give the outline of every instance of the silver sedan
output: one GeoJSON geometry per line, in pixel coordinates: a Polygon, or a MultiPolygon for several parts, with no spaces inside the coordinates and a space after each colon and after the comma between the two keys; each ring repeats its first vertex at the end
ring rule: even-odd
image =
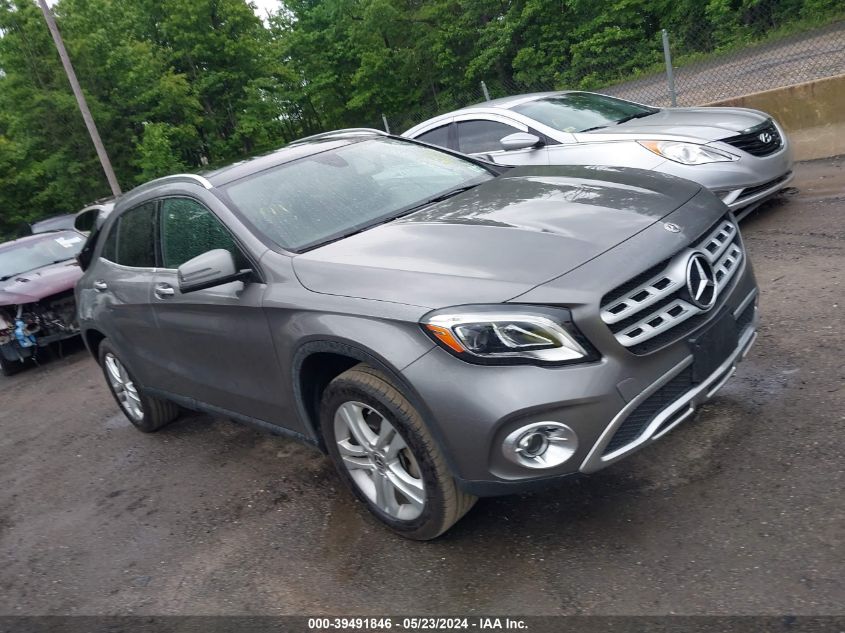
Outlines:
{"type": "Polygon", "coordinates": [[[529,94],[494,100],[438,116],[407,130],[405,136],[509,165],[557,165],[578,164],[623,166],[659,171],[695,181],[710,189],[741,217],[786,186],[792,178],[792,160],[788,140],[782,128],[767,114],[752,109],[721,107],[669,108],[651,107],[596,93],[571,91],[529,94]]]}

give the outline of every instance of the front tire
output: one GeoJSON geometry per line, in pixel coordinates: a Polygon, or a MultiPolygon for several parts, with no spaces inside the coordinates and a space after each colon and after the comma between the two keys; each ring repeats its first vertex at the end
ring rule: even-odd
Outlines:
{"type": "Polygon", "coordinates": [[[139,430],[146,433],[155,432],[179,416],[179,408],[174,403],[151,396],[145,393],[142,387],[137,383],[132,375],[122,362],[108,340],[100,342],[99,353],[99,361],[111,393],[123,412],[132,424],[139,430]]]}
{"type": "Polygon", "coordinates": [[[459,490],[442,454],[418,412],[384,374],[363,363],[336,377],[325,390],[321,404],[321,428],[328,451],[341,477],[377,518],[400,535],[416,540],[427,540],[435,538],[447,530],[471,508],[477,499],[459,490]]]}

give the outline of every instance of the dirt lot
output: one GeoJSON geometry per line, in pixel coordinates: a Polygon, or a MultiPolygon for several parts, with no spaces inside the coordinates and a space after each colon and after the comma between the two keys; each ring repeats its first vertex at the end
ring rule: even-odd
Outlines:
{"type": "Polygon", "coordinates": [[[742,229],[762,287],[762,329],[758,343],[731,383],[696,417],[650,448],[598,474],[536,495],[482,500],[449,534],[424,545],[396,538],[375,524],[341,487],[329,462],[311,449],[221,420],[195,414],[153,435],[138,434],[118,412],[93,361],[80,348],[63,358],[0,383],[0,614],[406,614],[410,613],[611,614],[842,614],[845,519],[843,463],[845,420],[843,333],[845,300],[845,165],[841,159],[800,164],[795,185],[799,190],[746,219],[742,229]]]}

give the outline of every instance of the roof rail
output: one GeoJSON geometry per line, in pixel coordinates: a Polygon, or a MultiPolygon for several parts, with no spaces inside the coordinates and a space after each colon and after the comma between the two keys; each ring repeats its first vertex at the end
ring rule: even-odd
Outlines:
{"type": "Polygon", "coordinates": [[[158,185],[167,184],[171,182],[191,182],[200,185],[206,189],[210,189],[214,186],[205,178],[195,174],[174,174],[148,181],[136,187],[127,193],[136,193],[144,190],[151,186],[158,185]]]}
{"type": "Polygon", "coordinates": [[[347,128],[321,133],[294,140],[290,143],[291,145],[303,142],[338,137],[353,135],[375,134],[383,136],[389,136],[388,132],[374,128],[368,128],[360,127],[358,128],[347,128]]]}
{"type": "Polygon", "coordinates": [[[170,175],[156,179],[146,184],[156,183],[157,184],[164,184],[168,181],[175,181],[173,182],[186,181],[193,182],[201,185],[206,189],[210,189],[214,187],[205,177],[198,175],[197,174],[185,174],[178,174],[170,175]]]}

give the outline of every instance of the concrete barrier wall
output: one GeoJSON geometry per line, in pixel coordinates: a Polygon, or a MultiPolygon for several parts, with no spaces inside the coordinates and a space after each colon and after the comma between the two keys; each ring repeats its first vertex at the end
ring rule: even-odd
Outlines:
{"type": "Polygon", "coordinates": [[[708,104],[714,106],[731,106],[758,109],[772,115],[785,129],[791,141],[795,160],[806,160],[841,155],[845,155],[845,74],[836,76],[708,104]]]}

